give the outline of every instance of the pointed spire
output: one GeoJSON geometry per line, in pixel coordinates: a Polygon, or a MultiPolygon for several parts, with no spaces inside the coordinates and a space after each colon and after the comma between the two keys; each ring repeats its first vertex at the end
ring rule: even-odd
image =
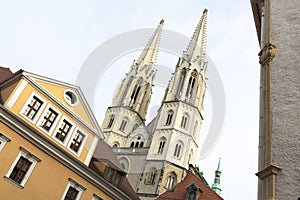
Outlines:
{"type": "Polygon", "coordinates": [[[207,27],[207,14],[208,10],[206,9],[205,9],[201,18],[197,25],[196,29],[191,39],[187,49],[185,53],[184,53],[187,60],[190,62],[196,59],[196,60],[200,60],[206,61],[206,39],[207,35],[206,31],[207,27]]]}
{"type": "Polygon", "coordinates": [[[220,177],[221,173],[220,168],[220,159],[222,158],[219,158],[218,166],[216,171],[215,172],[215,177],[214,182],[212,186],[212,190],[218,194],[219,196],[221,193],[220,177]]]}
{"type": "Polygon", "coordinates": [[[159,24],[152,36],[143,50],[139,58],[136,62],[137,65],[140,66],[147,65],[151,65],[155,63],[157,58],[158,50],[158,45],[160,40],[162,29],[163,23],[164,25],[164,20],[162,19],[159,24]]]}

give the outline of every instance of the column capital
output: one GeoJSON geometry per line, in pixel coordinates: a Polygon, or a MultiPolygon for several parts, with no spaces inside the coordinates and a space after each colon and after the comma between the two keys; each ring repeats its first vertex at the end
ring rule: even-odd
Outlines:
{"type": "Polygon", "coordinates": [[[265,178],[273,175],[277,175],[278,173],[281,169],[281,168],[272,164],[267,167],[261,170],[257,173],[256,172],[256,176],[258,176],[261,180],[265,179],[265,178]]]}

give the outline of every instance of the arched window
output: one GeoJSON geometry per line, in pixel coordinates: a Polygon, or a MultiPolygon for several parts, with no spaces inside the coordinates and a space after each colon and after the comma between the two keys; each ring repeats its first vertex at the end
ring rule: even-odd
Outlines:
{"type": "Polygon", "coordinates": [[[175,148],[173,156],[179,158],[180,158],[183,147],[183,142],[182,141],[178,141],[175,146],[175,148]]]}
{"type": "Polygon", "coordinates": [[[133,91],[130,98],[130,103],[134,104],[136,102],[140,89],[141,88],[139,84],[136,84],[134,87],[133,91]]]}
{"type": "Polygon", "coordinates": [[[194,87],[195,89],[195,84],[197,76],[197,72],[195,69],[192,73],[190,78],[189,79],[188,86],[186,92],[186,97],[187,97],[191,98],[193,93],[194,87]]]}
{"type": "Polygon", "coordinates": [[[127,120],[125,119],[123,119],[119,128],[120,131],[124,131],[127,123],[127,120]]]}
{"type": "Polygon", "coordinates": [[[146,173],[146,177],[144,181],[144,184],[149,185],[153,185],[155,184],[155,180],[157,173],[157,172],[156,168],[152,168],[146,173]]]}
{"type": "Polygon", "coordinates": [[[128,171],[130,166],[129,165],[129,160],[125,157],[121,157],[119,160],[120,164],[122,169],[126,172],[128,171]]]}
{"type": "Polygon", "coordinates": [[[188,116],[186,114],[182,116],[181,124],[180,127],[186,129],[187,127],[188,120],[188,116]]]}
{"type": "Polygon", "coordinates": [[[179,81],[177,93],[177,96],[181,96],[183,89],[185,79],[186,75],[186,70],[184,67],[180,72],[179,81]]]}
{"type": "Polygon", "coordinates": [[[140,144],[140,147],[143,147],[144,143],[143,140],[140,144]]]}
{"type": "Polygon", "coordinates": [[[130,146],[130,147],[134,147],[134,142],[132,142],[130,146]]]}
{"type": "Polygon", "coordinates": [[[114,121],[114,115],[111,115],[109,121],[108,126],[107,124],[107,128],[111,128],[112,125],[114,121]]]}
{"type": "Polygon", "coordinates": [[[135,147],[139,147],[139,142],[136,142],[135,145],[135,147]]]}
{"type": "Polygon", "coordinates": [[[118,148],[119,145],[116,143],[114,144],[113,144],[112,148],[118,148]]]}
{"type": "Polygon", "coordinates": [[[168,113],[166,123],[165,125],[171,125],[173,114],[174,112],[171,110],[169,110],[168,113]]]}
{"type": "Polygon", "coordinates": [[[162,138],[159,144],[158,152],[156,153],[161,154],[162,154],[164,150],[166,140],[165,139],[164,137],[163,140],[162,138]]]}
{"type": "Polygon", "coordinates": [[[167,188],[165,189],[172,190],[173,190],[177,182],[177,175],[173,172],[169,173],[169,174],[167,178],[167,182],[165,187],[167,188]]]}

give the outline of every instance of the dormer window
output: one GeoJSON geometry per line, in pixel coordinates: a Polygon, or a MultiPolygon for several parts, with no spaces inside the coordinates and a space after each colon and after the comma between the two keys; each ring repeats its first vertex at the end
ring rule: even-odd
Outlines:
{"type": "Polygon", "coordinates": [[[48,109],[44,116],[43,115],[43,119],[40,125],[44,130],[49,131],[56,119],[58,115],[59,114],[52,109],[53,108],[48,108],[48,109]]]}
{"type": "Polygon", "coordinates": [[[193,182],[191,184],[186,187],[186,196],[185,194],[186,198],[184,199],[189,200],[194,200],[198,199],[201,192],[202,192],[198,186],[193,182]]]}
{"type": "Polygon", "coordinates": [[[38,119],[40,114],[46,105],[45,101],[37,94],[34,92],[32,92],[32,93],[28,99],[20,112],[20,114],[30,121],[31,122],[35,124],[38,119]]]}
{"type": "Polygon", "coordinates": [[[35,119],[34,118],[39,110],[43,104],[43,103],[38,97],[34,96],[33,96],[30,102],[27,106],[27,107],[24,112],[24,115],[31,119],[35,119]]]}

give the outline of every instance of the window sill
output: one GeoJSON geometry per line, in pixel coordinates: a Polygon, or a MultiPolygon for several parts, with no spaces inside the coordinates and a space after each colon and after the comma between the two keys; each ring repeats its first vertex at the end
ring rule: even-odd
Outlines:
{"type": "Polygon", "coordinates": [[[17,187],[21,189],[22,189],[25,187],[21,185],[8,177],[4,176],[4,179],[9,182],[16,186],[17,187]]]}

